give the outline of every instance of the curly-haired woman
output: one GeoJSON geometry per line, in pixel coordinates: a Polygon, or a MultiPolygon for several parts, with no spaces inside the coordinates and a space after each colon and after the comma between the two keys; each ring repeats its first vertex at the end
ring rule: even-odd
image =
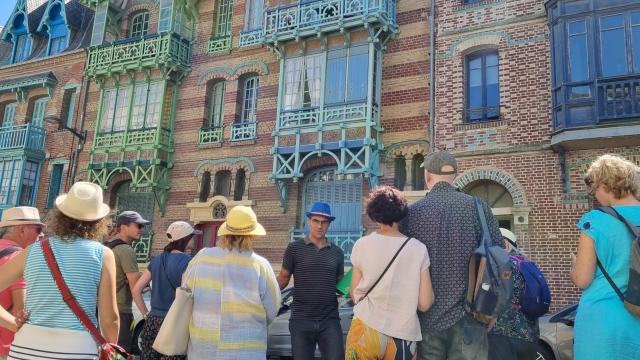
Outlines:
{"type": "Polygon", "coordinates": [[[375,189],[369,196],[366,208],[367,214],[378,226],[376,231],[358,240],[353,247],[351,258],[353,269],[351,285],[351,294],[355,303],[353,320],[347,337],[345,355],[346,360],[400,359],[405,360],[416,359],[416,342],[422,339],[417,311],[427,311],[435,301],[429,271],[429,256],[425,245],[413,238],[408,240],[384,275],[380,277],[392,258],[408,238],[399,232],[398,223],[406,216],[408,209],[406,200],[401,192],[389,186],[384,186],[375,189]],[[377,285],[368,293],[379,278],[377,285]]]}
{"type": "MultiPolygon", "coordinates": [[[[48,241],[65,282],[76,300],[95,326],[99,325],[105,339],[109,342],[117,343],[119,323],[115,291],[115,260],[112,251],[98,242],[107,233],[110,208],[102,202],[102,188],[86,181],[73,184],[68,194],[59,195],[55,202],[56,209],[51,212],[48,229],[51,234],[48,241]]],[[[98,359],[96,342],[64,301],[45,259],[41,243],[35,243],[5,264],[0,272],[0,290],[24,275],[27,286],[25,308],[29,314],[28,320],[17,332],[7,359],[49,359],[53,358],[68,359],[98,359]]],[[[0,326],[15,327],[20,322],[0,307],[0,326]]]]}
{"type": "MultiPolygon", "coordinates": [[[[584,289],[579,303],[574,330],[574,355],[576,360],[597,359],[640,359],[640,354],[640,319],[635,317],[625,309],[622,302],[597,265],[598,259],[620,289],[624,294],[628,284],[630,253],[633,239],[630,231],[621,221],[599,210],[592,210],[584,215],[577,224],[581,232],[578,244],[578,250],[570,276],[577,287],[584,289]]],[[[619,214],[636,226],[640,225],[640,168],[632,162],[614,155],[603,155],[592,163],[585,178],[585,182],[590,192],[602,206],[612,206],[619,214]]]]}

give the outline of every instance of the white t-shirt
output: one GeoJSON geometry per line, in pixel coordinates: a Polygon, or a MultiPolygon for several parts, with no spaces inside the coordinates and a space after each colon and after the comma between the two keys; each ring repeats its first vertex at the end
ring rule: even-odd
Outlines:
{"type": "Polygon", "coordinates": [[[394,255],[407,238],[381,235],[375,232],[356,241],[352,251],[351,263],[362,271],[362,278],[353,293],[357,304],[354,308],[354,314],[367,325],[386,335],[396,338],[411,341],[418,341],[422,339],[417,311],[420,279],[420,274],[429,267],[430,263],[428,252],[424,244],[413,238],[409,241],[398,255],[391,266],[371,293],[363,300],[359,301],[373,284],[380,276],[394,255]]]}

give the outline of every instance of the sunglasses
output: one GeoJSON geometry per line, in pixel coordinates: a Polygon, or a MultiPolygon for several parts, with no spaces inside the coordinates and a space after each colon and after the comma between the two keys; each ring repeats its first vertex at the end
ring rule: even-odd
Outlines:
{"type": "Polygon", "coordinates": [[[43,231],[43,227],[39,226],[35,228],[36,233],[41,234],[43,231]]]}
{"type": "Polygon", "coordinates": [[[587,177],[586,177],[584,178],[584,182],[588,189],[588,195],[593,196],[595,192],[594,184],[596,183],[591,178],[587,177]]]}
{"type": "Polygon", "coordinates": [[[143,224],[134,224],[136,225],[138,229],[142,229],[146,226],[143,224]]]}

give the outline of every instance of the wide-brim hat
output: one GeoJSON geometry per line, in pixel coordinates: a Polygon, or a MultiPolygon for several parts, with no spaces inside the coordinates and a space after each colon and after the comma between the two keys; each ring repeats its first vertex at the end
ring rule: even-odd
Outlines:
{"type": "Polygon", "coordinates": [[[321,202],[317,202],[315,203],[314,203],[309,211],[305,212],[305,216],[308,218],[314,215],[321,216],[326,218],[331,222],[335,220],[335,217],[331,215],[331,212],[330,205],[326,203],[321,202]]]}
{"type": "Polygon", "coordinates": [[[110,207],[103,203],[103,195],[102,188],[96,184],[88,182],[75,182],[67,194],[63,194],[58,196],[55,201],[56,208],[65,215],[73,219],[84,221],[96,221],[103,218],[108,215],[110,211],[110,207]]]}
{"type": "Polygon", "coordinates": [[[47,226],[41,222],[39,212],[37,208],[25,206],[20,206],[18,207],[8,208],[2,212],[2,217],[0,221],[0,228],[23,225],[34,225],[47,226]]]}
{"type": "Polygon", "coordinates": [[[226,218],[226,221],[222,224],[218,230],[218,236],[229,235],[245,235],[262,236],[267,234],[263,226],[258,222],[255,214],[251,208],[246,206],[236,206],[229,211],[226,218]]]}
{"type": "Polygon", "coordinates": [[[500,231],[503,237],[504,238],[508,240],[510,244],[517,248],[517,238],[515,234],[511,231],[507,229],[503,228],[500,228],[500,231]]]}

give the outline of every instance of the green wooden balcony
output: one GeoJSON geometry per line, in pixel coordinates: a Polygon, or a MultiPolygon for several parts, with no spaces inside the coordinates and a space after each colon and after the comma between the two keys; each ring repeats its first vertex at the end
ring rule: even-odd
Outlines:
{"type": "Polygon", "coordinates": [[[323,33],[338,31],[354,27],[362,26],[379,25],[385,27],[388,32],[397,32],[398,28],[396,21],[396,0],[318,0],[301,2],[290,5],[280,6],[265,10],[265,25],[264,29],[265,41],[269,43],[292,40],[302,37],[314,36],[323,33]]]}
{"type": "Polygon", "coordinates": [[[46,133],[45,129],[28,123],[28,124],[0,127],[0,151],[21,151],[25,150],[36,151],[44,151],[46,133]]]}
{"type": "Polygon", "coordinates": [[[231,141],[239,141],[255,139],[256,137],[256,128],[257,122],[244,122],[236,123],[232,124],[231,135],[231,141]]]}
{"type": "Polygon", "coordinates": [[[279,128],[278,135],[300,131],[305,132],[313,132],[317,131],[319,127],[326,130],[333,128],[337,129],[346,125],[348,127],[359,127],[368,125],[370,115],[373,122],[377,124],[379,117],[379,110],[377,105],[373,104],[371,110],[371,116],[368,112],[367,102],[361,103],[328,105],[321,107],[299,109],[286,111],[282,111],[279,116],[279,128]]]}
{"type": "Polygon", "coordinates": [[[232,36],[230,33],[229,35],[219,36],[210,38],[208,44],[207,53],[214,54],[229,51],[232,45],[232,36]]]}
{"type": "Polygon", "coordinates": [[[218,144],[223,142],[223,135],[224,127],[215,127],[213,128],[204,128],[200,129],[199,138],[199,144],[203,145],[210,144],[218,144]]]}
{"type": "Polygon", "coordinates": [[[93,151],[100,150],[104,152],[125,151],[145,149],[162,148],[168,149],[171,145],[171,136],[169,130],[153,128],[149,129],[130,130],[121,132],[97,134],[94,142],[93,151]]]}
{"type": "Polygon", "coordinates": [[[106,75],[145,68],[154,68],[164,66],[172,67],[177,70],[186,71],[190,70],[190,43],[174,34],[146,36],[142,38],[134,38],[90,48],[86,68],[86,74],[93,77],[106,75]]]}
{"type": "Polygon", "coordinates": [[[246,47],[261,44],[263,40],[263,29],[256,29],[258,30],[246,31],[242,31],[240,34],[239,43],[238,47],[246,47]]]}

